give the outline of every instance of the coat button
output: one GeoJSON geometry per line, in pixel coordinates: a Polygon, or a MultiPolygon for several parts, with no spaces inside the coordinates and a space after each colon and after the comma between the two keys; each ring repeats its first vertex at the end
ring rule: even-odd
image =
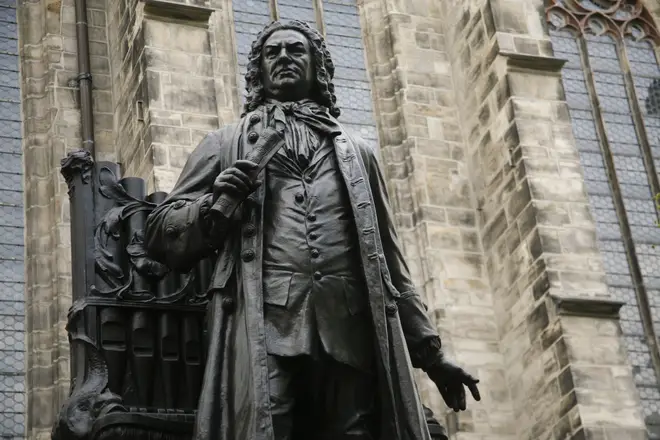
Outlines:
{"type": "Polygon", "coordinates": [[[175,235],[177,231],[175,227],[173,226],[169,226],[165,228],[165,234],[168,236],[173,236],[175,235]]]}
{"type": "Polygon", "coordinates": [[[255,257],[255,253],[254,250],[250,249],[246,250],[244,250],[241,255],[241,257],[244,262],[248,262],[252,261],[255,257]]]}
{"type": "Polygon", "coordinates": [[[318,234],[313,232],[309,234],[309,238],[312,240],[316,240],[318,238],[318,234]]]}
{"type": "Polygon", "coordinates": [[[317,217],[315,214],[311,213],[309,215],[308,213],[307,219],[312,222],[316,221],[317,217]]]}
{"type": "Polygon", "coordinates": [[[259,135],[255,132],[250,132],[248,135],[248,141],[251,143],[253,143],[257,141],[259,137],[259,135]]]}
{"type": "Polygon", "coordinates": [[[320,280],[321,280],[323,276],[322,273],[317,271],[318,272],[315,272],[313,276],[315,280],[319,281],[320,280]]]}
{"type": "Polygon", "coordinates": [[[398,310],[397,305],[393,303],[391,303],[386,306],[386,311],[387,315],[392,316],[396,314],[398,310]]]}
{"type": "Polygon", "coordinates": [[[311,184],[313,181],[313,177],[312,175],[308,175],[304,177],[305,182],[309,184],[311,184]]]}
{"type": "Polygon", "coordinates": [[[302,203],[304,201],[304,197],[303,194],[299,193],[295,195],[295,201],[299,203],[302,203]]]}
{"type": "Polygon", "coordinates": [[[255,124],[259,123],[261,121],[261,117],[257,114],[252,114],[249,119],[250,123],[254,125],[255,124]]]}
{"type": "Polygon", "coordinates": [[[311,255],[314,259],[315,258],[319,257],[320,253],[318,249],[312,249],[311,251],[311,255]]]}
{"type": "Polygon", "coordinates": [[[256,233],[256,229],[254,225],[250,224],[249,224],[245,226],[244,231],[244,236],[250,238],[248,237],[253,237],[256,233]]]}

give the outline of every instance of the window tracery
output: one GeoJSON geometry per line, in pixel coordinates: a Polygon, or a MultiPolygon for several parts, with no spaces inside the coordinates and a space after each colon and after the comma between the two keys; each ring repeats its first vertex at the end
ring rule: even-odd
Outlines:
{"type": "Polygon", "coordinates": [[[621,310],[621,324],[651,439],[660,439],[660,355],[656,338],[660,333],[660,229],[655,226],[658,220],[658,208],[654,202],[654,195],[660,193],[660,185],[657,172],[660,168],[660,69],[656,56],[656,49],[660,43],[660,37],[649,12],[639,0],[548,0],[546,15],[555,56],[568,60],[561,74],[591,209],[595,222],[610,294],[627,303],[621,310]]]}
{"type": "Polygon", "coordinates": [[[660,43],[660,38],[648,11],[639,0],[550,0],[546,12],[548,20],[556,29],[571,28],[578,32],[582,32],[587,29],[597,35],[609,33],[616,38],[632,37],[636,41],[648,40],[656,44],[660,43]]]}

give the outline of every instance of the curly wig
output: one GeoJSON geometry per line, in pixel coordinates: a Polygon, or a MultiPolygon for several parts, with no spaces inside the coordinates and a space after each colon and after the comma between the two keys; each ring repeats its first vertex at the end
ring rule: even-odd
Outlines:
{"type": "Polygon", "coordinates": [[[329,51],[321,34],[306,23],[298,20],[294,20],[286,23],[275,21],[266,26],[257,36],[251,47],[248,57],[247,71],[245,77],[247,95],[243,115],[258,108],[265,101],[265,93],[262,78],[261,64],[262,58],[262,49],[266,41],[275,31],[288,29],[297,31],[304,35],[308,40],[314,62],[316,82],[312,89],[311,99],[323,106],[328,108],[330,114],[335,117],[340,116],[340,110],[336,105],[335,89],[332,80],[334,76],[335,68],[329,51]]]}

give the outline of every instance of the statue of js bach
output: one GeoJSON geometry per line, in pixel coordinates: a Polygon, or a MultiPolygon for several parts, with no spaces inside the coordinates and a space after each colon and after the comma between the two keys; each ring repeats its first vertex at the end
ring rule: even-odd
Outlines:
{"type": "Polygon", "coordinates": [[[373,150],[361,139],[347,133],[336,119],[339,115],[333,84],[334,66],[322,36],[303,22],[273,23],[265,27],[252,46],[246,75],[247,99],[241,120],[207,135],[191,155],[172,193],[148,218],[144,240],[151,257],[182,271],[202,258],[216,256],[216,266],[210,285],[210,343],[195,428],[195,440],[430,440],[423,407],[414,381],[413,368],[421,368],[434,381],[448,406],[457,412],[466,408],[466,388],[479,401],[478,380],[444,358],[439,335],[413,285],[395,230],[383,176],[373,150]]]}

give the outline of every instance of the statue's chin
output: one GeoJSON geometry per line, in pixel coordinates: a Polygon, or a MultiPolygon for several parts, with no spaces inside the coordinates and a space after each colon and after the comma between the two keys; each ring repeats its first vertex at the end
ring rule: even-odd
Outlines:
{"type": "Polygon", "coordinates": [[[286,90],[292,90],[296,88],[300,84],[300,80],[297,78],[289,77],[285,77],[280,79],[275,83],[273,84],[277,90],[283,91],[286,90]]]}
{"type": "Polygon", "coordinates": [[[304,88],[300,81],[298,79],[292,78],[289,81],[287,77],[287,79],[278,81],[272,84],[273,88],[272,89],[273,91],[272,96],[276,99],[283,101],[297,101],[306,98],[306,96],[301,96],[301,92],[304,88]]]}

